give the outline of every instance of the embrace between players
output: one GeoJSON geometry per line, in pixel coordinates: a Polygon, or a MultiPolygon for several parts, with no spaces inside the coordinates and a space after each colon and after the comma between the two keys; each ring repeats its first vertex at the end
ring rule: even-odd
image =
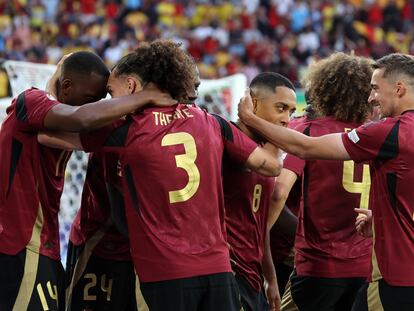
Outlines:
{"type": "Polygon", "coordinates": [[[123,57],[110,72],[96,55],[88,52],[74,53],[63,60],[48,85],[48,92],[35,89],[27,90],[14,99],[0,132],[1,157],[0,184],[0,310],[224,310],[279,310],[281,301],[270,247],[269,230],[278,217],[289,190],[283,192],[298,175],[304,179],[296,240],[296,269],[291,277],[290,306],[302,310],[342,310],[331,305],[348,305],[344,310],[362,310],[375,310],[371,304],[382,304],[385,310],[411,310],[413,303],[414,270],[408,264],[414,252],[413,207],[410,207],[411,147],[409,140],[414,74],[412,57],[400,54],[390,55],[374,63],[358,57],[341,54],[325,67],[337,66],[330,77],[324,77],[331,85],[328,104],[318,102],[317,78],[306,87],[315,110],[320,114],[315,120],[303,120],[295,131],[286,128],[296,103],[295,89],[290,81],[275,73],[261,73],[254,79],[239,106],[239,122],[232,123],[194,106],[199,82],[197,67],[191,57],[176,44],[167,40],[156,40],[123,57]],[[66,275],[60,263],[57,215],[67,161],[73,148],[91,152],[82,197],[82,203],[71,229],[66,275]],[[366,121],[373,103],[380,105],[381,114],[390,118],[358,127],[366,121]],[[280,149],[289,153],[283,171],[280,149]],[[340,99],[347,97],[350,104],[341,105],[340,99]],[[349,78],[339,71],[347,66],[349,78]],[[375,238],[374,253],[371,248],[373,230],[375,238]],[[339,180],[329,180],[339,170],[339,180]],[[348,78],[348,83],[340,83],[339,78],[348,78]],[[108,93],[114,98],[101,100],[108,93]],[[281,180],[275,180],[282,170],[281,180]]]}

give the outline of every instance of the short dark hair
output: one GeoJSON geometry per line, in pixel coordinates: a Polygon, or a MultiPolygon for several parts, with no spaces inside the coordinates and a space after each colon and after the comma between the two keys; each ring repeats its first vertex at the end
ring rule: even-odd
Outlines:
{"type": "Polygon", "coordinates": [[[273,72],[264,72],[259,74],[251,81],[250,86],[251,89],[256,88],[268,89],[269,91],[276,92],[276,87],[282,86],[285,87],[289,88],[295,91],[295,88],[291,81],[287,78],[280,74],[273,72]]]}
{"type": "Polygon", "coordinates": [[[159,39],[149,43],[141,43],[135,51],[125,56],[114,66],[113,71],[116,77],[124,75],[135,74],[145,84],[151,82],[155,83],[162,91],[166,91],[175,99],[182,101],[187,99],[188,90],[194,89],[194,81],[196,81],[197,74],[194,60],[186,51],[182,49],[180,44],[176,43],[171,40],[159,39]]]}
{"type": "Polygon", "coordinates": [[[383,76],[384,78],[395,75],[404,74],[410,78],[414,78],[414,57],[410,55],[399,53],[392,53],[381,58],[375,61],[376,62],[372,65],[373,69],[384,69],[384,73],[383,76]]]}
{"type": "Polygon", "coordinates": [[[87,76],[91,74],[91,73],[95,73],[101,76],[108,78],[110,74],[109,70],[103,61],[99,56],[92,52],[86,51],[80,51],[72,54],[63,62],[62,67],[62,76],[65,76],[69,74],[79,74],[87,76]]]}

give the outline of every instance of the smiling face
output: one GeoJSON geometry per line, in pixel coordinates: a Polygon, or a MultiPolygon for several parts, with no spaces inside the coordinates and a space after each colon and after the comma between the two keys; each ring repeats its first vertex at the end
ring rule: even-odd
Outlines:
{"type": "Polygon", "coordinates": [[[388,79],[383,77],[384,75],[384,69],[382,68],[380,69],[375,69],[372,76],[371,81],[371,92],[368,101],[375,107],[379,106],[380,113],[382,117],[392,117],[398,115],[397,103],[398,95],[398,87],[397,82],[392,82],[388,79]]]}
{"type": "Polygon", "coordinates": [[[258,91],[253,95],[254,113],[259,117],[265,120],[274,124],[283,126],[287,128],[291,115],[296,111],[296,96],[295,92],[291,89],[287,87],[283,86],[276,87],[274,93],[267,89],[263,89],[258,91]]]}

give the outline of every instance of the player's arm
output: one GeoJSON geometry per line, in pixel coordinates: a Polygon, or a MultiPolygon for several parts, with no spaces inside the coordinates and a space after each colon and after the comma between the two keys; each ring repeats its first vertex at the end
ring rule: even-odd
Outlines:
{"type": "Polygon", "coordinates": [[[264,277],[267,283],[266,295],[271,311],[279,311],[281,304],[281,298],[279,292],[278,284],[277,280],[276,271],[273,262],[270,245],[270,234],[269,229],[267,229],[265,239],[264,246],[264,250],[262,262],[262,268],[264,277]]]}
{"type": "Polygon", "coordinates": [[[107,99],[79,106],[72,106],[59,103],[51,108],[46,115],[44,121],[44,127],[50,130],[56,130],[73,132],[88,131],[102,127],[111,123],[119,119],[129,113],[139,110],[149,104],[154,104],[158,106],[170,106],[177,102],[171,98],[169,94],[162,93],[153,89],[145,90],[129,95],[117,98],[107,99]]]}
{"type": "Polygon", "coordinates": [[[275,176],[279,175],[282,167],[282,161],[280,156],[276,147],[268,143],[265,147],[258,147],[256,143],[240,130],[235,127],[234,125],[217,115],[212,115],[218,123],[221,131],[221,135],[223,139],[225,151],[230,158],[235,161],[264,176],[275,176]]]}
{"type": "Polygon", "coordinates": [[[296,131],[273,124],[262,119],[253,114],[253,105],[249,89],[247,89],[244,96],[239,104],[239,110],[238,114],[243,123],[257,131],[269,141],[283,150],[287,152],[295,155],[303,159],[326,159],[349,160],[350,157],[343,144],[341,134],[339,133],[326,135],[318,137],[309,137],[296,131]]]}
{"type": "Polygon", "coordinates": [[[65,132],[43,132],[38,134],[38,142],[43,145],[48,147],[65,150],[83,150],[79,133],[65,132]]]}
{"type": "Polygon", "coordinates": [[[291,190],[297,179],[297,174],[288,169],[283,168],[280,174],[276,180],[275,186],[271,200],[269,209],[268,220],[268,227],[271,229],[278,219],[285,205],[287,199],[291,190]]]}
{"type": "Polygon", "coordinates": [[[283,164],[281,158],[265,148],[261,147],[257,147],[250,155],[247,160],[246,165],[248,168],[262,175],[267,176],[277,176],[280,174],[283,164]]]}
{"type": "Polygon", "coordinates": [[[291,211],[289,207],[285,205],[280,214],[279,217],[274,225],[274,228],[293,240],[295,238],[297,226],[298,226],[298,217],[291,211]]]}

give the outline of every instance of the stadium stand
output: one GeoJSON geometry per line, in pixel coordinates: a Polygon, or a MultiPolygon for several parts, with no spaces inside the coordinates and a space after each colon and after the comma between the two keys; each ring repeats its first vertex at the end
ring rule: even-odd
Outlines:
{"type": "MultiPolygon", "coordinates": [[[[66,1],[50,0],[0,1],[0,58],[55,64],[62,54],[79,49],[92,49],[104,58],[109,66],[134,47],[138,41],[164,37],[174,38],[182,43],[198,61],[201,77],[213,79],[237,73],[245,73],[248,81],[260,71],[269,70],[279,72],[297,83],[302,72],[312,59],[328,55],[334,51],[354,51],[359,55],[378,57],[394,51],[414,54],[413,31],[413,2],[409,0],[359,0],[337,1],[253,0],[212,1],[200,0],[165,1],[143,0],[70,0],[66,1]]],[[[0,77],[0,91],[4,89],[4,81],[0,77]]]]}

